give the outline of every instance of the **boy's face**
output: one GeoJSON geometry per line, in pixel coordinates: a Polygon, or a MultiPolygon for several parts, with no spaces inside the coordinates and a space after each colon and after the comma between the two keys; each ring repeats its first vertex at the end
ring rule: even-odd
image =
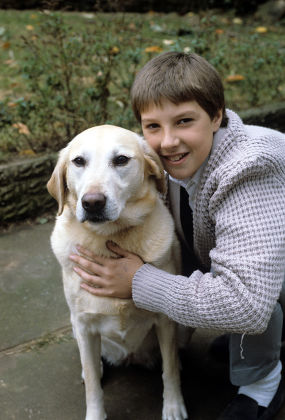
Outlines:
{"type": "Polygon", "coordinates": [[[142,128],[144,136],[149,144],[159,155],[166,171],[173,177],[177,179],[184,179],[193,176],[208,156],[211,150],[213,139],[213,134],[219,129],[222,118],[222,111],[219,111],[216,117],[212,121],[204,109],[195,101],[184,102],[177,105],[164,99],[161,106],[152,105],[145,111],[141,113],[142,128]]]}

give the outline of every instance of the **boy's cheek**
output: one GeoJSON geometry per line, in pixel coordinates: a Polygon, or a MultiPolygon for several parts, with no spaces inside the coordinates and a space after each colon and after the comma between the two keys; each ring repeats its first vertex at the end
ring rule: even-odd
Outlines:
{"type": "Polygon", "coordinates": [[[160,147],[160,143],[156,140],[149,136],[145,135],[144,136],[145,139],[149,145],[154,151],[158,152],[160,147]]]}

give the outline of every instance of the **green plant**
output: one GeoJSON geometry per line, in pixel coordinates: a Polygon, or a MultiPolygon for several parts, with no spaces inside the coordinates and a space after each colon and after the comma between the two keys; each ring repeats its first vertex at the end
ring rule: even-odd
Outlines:
{"type": "MultiPolygon", "coordinates": [[[[100,124],[122,122],[126,125],[131,125],[128,104],[129,92],[137,66],[140,61],[140,47],[131,51],[127,49],[125,55],[118,47],[117,36],[111,32],[106,35],[107,28],[103,24],[90,27],[83,33],[76,33],[64,20],[61,14],[57,13],[42,14],[38,31],[31,37],[21,36],[21,44],[24,50],[22,73],[28,94],[26,98],[21,98],[14,102],[10,109],[3,103],[0,111],[3,116],[2,123],[9,131],[13,127],[19,129],[19,121],[27,127],[26,133],[23,129],[17,133],[22,139],[14,144],[15,151],[25,148],[35,153],[39,153],[47,149],[56,150],[62,147],[79,132],[88,127],[100,124]],[[119,119],[115,120],[113,109],[120,107],[119,119]],[[128,61],[128,71],[125,64],[123,69],[121,63],[128,61]],[[115,98],[111,90],[118,93],[115,98]]],[[[11,143],[7,141],[1,143],[7,151],[13,151],[11,143]]]]}
{"type": "Polygon", "coordinates": [[[262,105],[276,100],[281,102],[285,97],[284,68],[285,60],[284,26],[277,24],[273,27],[262,23],[261,32],[257,31],[259,23],[251,18],[236,19],[233,11],[221,14],[214,11],[204,11],[198,14],[189,13],[185,15],[152,13],[144,14],[101,13],[25,12],[0,11],[3,23],[0,27],[0,59],[3,64],[0,75],[0,162],[15,156],[27,156],[60,149],[79,132],[93,125],[109,123],[123,126],[130,129],[140,130],[130,108],[129,94],[135,74],[144,63],[158,53],[171,50],[195,52],[202,55],[216,67],[224,82],[227,106],[237,111],[262,105]]]}

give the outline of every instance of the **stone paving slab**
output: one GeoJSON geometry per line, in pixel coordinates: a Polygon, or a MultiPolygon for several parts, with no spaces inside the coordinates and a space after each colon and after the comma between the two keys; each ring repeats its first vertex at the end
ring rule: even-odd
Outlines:
{"type": "Polygon", "coordinates": [[[0,350],[17,345],[59,328],[69,325],[69,313],[63,292],[60,267],[51,251],[49,239],[54,223],[48,223],[34,226],[22,225],[5,234],[0,235],[0,306],[1,310],[0,331],[0,350]]]}
{"type": "MultiPolygon", "coordinates": [[[[74,340],[70,335],[56,343],[47,344],[43,347],[18,351],[2,352],[0,359],[0,382],[1,420],[75,420],[84,419],[85,407],[85,400],[84,387],[81,382],[81,370],[77,346],[74,340]]],[[[162,394],[161,374],[160,369],[152,371],[137,367],[110,367],[105,374],[103,383],[106,408],[109,420],[161,420],[162,394]]],[[[234,389],[228,382],[226,368],[222,366],[209,370],[209,364],[203,361],[206,349],[202,338],[197,336],[193,341],[193,348],[187,356],[187,360],[183,364],[182,382],[185,399],[191,420],[211,420],[215,419],[225,403],[233,395],[234,389]],[[201,341],[204,346],[201,350],[201,341]]]]}
{"type": "MultiPolygon", "coordinates": [[[[56,343],[48,344],[42,348],[0,355],[0,403],[1,409],[0,420],[84,420],[85,412],[85,399],[84,386],[81,382],[81,370],[77,346],[70,335],[56,343]]],[[[192,347],[182,359],[182,388],[189,415],[189,420],[215,420],[224,407],[235,394],[235,388],[229,384],[227,368],[223,365],[217,365],[207,359],[207,347],[213,336],[204,331],[198,331],[194,334],[192,347]]],[[[109,367],[106,372],[103,382],[106,409],[109,420],[161,420],[162,394],[161,373],[159,369],[152,371],[137,367],[109,367]]],[[[285,406],[277,415],[275,420],[285,420],[285,406]]]]}

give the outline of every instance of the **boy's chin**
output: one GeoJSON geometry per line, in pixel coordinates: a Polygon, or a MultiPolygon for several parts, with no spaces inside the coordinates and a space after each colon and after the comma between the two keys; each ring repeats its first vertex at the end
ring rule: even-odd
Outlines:
{"type": "Polygon", "coordinates": [[[189,170],[176,170],[170,169],[166,167],[165,166],[165,171],[173,178],[177,179],[178,180],[183,180],[192,177],[195,173],[197,171],[192,170],[192,171],[188,169],[189,170]]]}

